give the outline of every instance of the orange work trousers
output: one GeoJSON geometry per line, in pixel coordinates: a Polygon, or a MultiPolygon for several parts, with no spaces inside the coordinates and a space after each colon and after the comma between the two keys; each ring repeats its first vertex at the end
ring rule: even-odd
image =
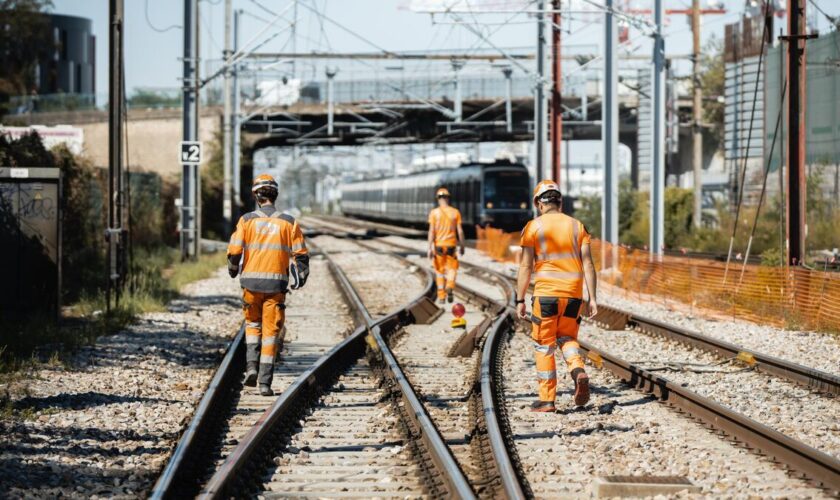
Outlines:
{"type": "Polygon", "coordinates": [[[285,318],[285,293],[268,293],[254,292],[244,289],[243,294],[243,306],[246,325],[245,333],[246,349],[246,369],[248,373],[258,372],[258,383],[270,386],[273,378],[274,363],[278,348],[278,336],[283,327],[285,318]]]}
{"type": "Polygon", "coordinates": [[[459,265],[457,254],[457,249],[455,246],[447,247],[442,247],[436,246],[433,263],[435,271],[437,294],[438,299],[445,299],[448,291],[454,290],[457,272],[459,265]]]}
{"type": "Polygon", "coordinates": [[[584,361],[580,353],[580,346],[577,341],[582,303],[581,299],[550,297],[532,297],[532,339],[534,340],[535,356],[540,401],[555,403],[557,376],[555,358],[555,353],[558,346],[565,361],[569,372],[577,368],[584,369],[584,361]]]}

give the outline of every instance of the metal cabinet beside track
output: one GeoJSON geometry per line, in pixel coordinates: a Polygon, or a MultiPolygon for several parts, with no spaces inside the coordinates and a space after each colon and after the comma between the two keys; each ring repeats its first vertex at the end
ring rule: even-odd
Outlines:
{"type": "Polygon", "coordinates": [[[3,318],[32,317],[36,314],[50,314],[57,317],[59,312],[61,287],[61,171],[57,168],[16,168],[0,167],[0,253],[0,284],[0,306],[3,318]]]}

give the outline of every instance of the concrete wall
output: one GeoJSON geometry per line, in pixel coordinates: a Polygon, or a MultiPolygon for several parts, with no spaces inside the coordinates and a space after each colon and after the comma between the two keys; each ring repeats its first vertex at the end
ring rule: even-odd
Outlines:
{"type": "MultiPolygon", "coordinates": [[[[182,136],[182,122],[179,118],[164,118],[128,120],[128,140],[126,146],[130,168],[158,173],[163,176],[181,176],[181,166],[178,160],[179,146],[182,136]]],[[[104,167],[108,165],[108,122],[97,122],[77,125],[84,130],[84,153],[95,165],[104,167]]],[[[203,144],[203,166],[210,160],[210,145],[220,130],[220,117],[216,115],[205,115],[200,118],[199,129],[199,136],[203,144]]]]}

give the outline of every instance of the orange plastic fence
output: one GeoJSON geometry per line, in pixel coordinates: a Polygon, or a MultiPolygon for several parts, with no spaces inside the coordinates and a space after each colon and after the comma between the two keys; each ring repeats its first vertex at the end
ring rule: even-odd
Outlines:
{"type": "MultiPolygon", "coordinates": [[[[694,308],[699,308],[758,323],[793,328],[840,332],[840,273],[826,272],[799,267],[775,267],[755,265],[743,266],[743,262],[733,260],[726,272],[725,263],[706,259],[664,256],[660,261],[652,261],[647,251],[619,246],[614,247],[593,238],[592,249],[596,267],[600,272],[600,282],[610,284],[613,293],[620,293],[628,299],[644,301],[678,301],[694,308]]],[[[516,256],[510,247],[518,244],[518,235],[492,229],[480,230],[477,248],[496,260],[510,262],[516,256]]]]}

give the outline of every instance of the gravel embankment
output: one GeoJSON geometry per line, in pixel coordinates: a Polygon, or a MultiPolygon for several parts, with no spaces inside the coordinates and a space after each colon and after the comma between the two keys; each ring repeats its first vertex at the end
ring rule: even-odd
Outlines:
{"type": "Polygon", "coordinates": [[[610,475],[633,475],[684,476],[703,489],[699,495],[680,494],[681,498],[826,498],[826,494],[802,480],[790,477],[779,465],[744,448],[733,444],[693,420],[675,412],[652,397],[634,390],[604,370],[587,367],[593,386],[592,399],[584,409],[575,409],[571,400],[573,384],[558,365],[558,414],[530,413],[527,405],[536,398],[537,383],[534,371],[532,343],[525,335],[518,332],[509,344],[504,366],[507,406],[519,456],[526,468],[528,480],[537,498],[555,497],[578,498],[589,495],[592,482],[596,477],[610,475]]]}
{"type": "Polygon", "coordinates": [[[327,236],[320,236],[313,239],[314,244],[329,253],[334,261],[346,274],[361,297],[373,317],[386,314],[416,298],[422,292],[425,282],[412,271],[413,267],[396,258],[373,252],[351,241],[327,236]]]}
{"type": "Polygon", "coordinates": [[[609,352],[619,354],[624,359],[643,368],[659,369],[667,366],[682,367],[695,370],[713,370],[712,374],[691,371],[657,370],[663,376],[721,404],[819,450],[840,458],[840,398],[830,394],[819,394],[779,378],[755,371],[745,371],[740,364],[727,364],[712,366],[722,361],[713,355],[675,343],[652,337],[633,331],[606,331],[586,324],[581,331],[581,338],[596,345],[607,346],[609,352]],[[708,366],[680,365],[683,363],[699,364],[708,366]]]}
{"type": "MultiPolygon", "coordinates": [[[[643,316],[676,325],[736,344],[746,349],[774,356],[833,374],[840,374],[840,335],[829,333],[790,330],[733,319],[721,320],[718,314],[704,316],[703,311],[697,310],[693,311],[687,306],[676,309],[661,302],[637,301],[625,296],[623,289],[602,287],[599,293],[599,302],[643,316]]],[[[513,277],[516,268],[511,264],[504,264],[494,261],[477,250],[467,249],[463,260],[479,265],[485,266],[513,277]]],[[[427,247],[425,242],[398,237],[387,237],[388,241],[423,250],[427,247]]]]}
{"type": "Polygon", "coordinates": [[[168,312],[143,315],[138,322],[119,334],[102,338],[93,346],[80,349],[69,368],[41,368],[30,375],[25,397],[15,397],[12,403],[17,410],[32,408],[35,412],[32,420],[13,419],[0,421],[3,439],[0,449],[0,496],[7,498],[104,497],[136,498],[148,494],[215,370],[229,340],[236,332],[241,321],[239,284],[220,269],[214,277],[184,287],[184,298],[173,301],[168,312]]]}

